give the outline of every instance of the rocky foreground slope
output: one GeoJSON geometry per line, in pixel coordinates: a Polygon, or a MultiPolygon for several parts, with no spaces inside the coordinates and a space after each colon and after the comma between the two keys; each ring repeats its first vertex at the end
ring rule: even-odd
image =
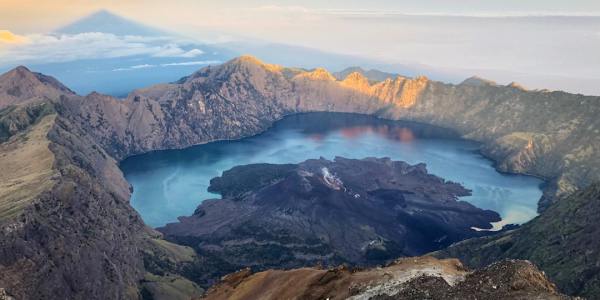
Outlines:
{"type": "MultiPolygon", "coordinates": [[[[194,257],[194,252],[158,239],[159,235],[146,226],[129,204],[130,190],[115,162],[81,127],[56,111],[62,98],[73,95],[59,86],[48,85],[45,77],[40,77],[23,68],[18,68],[0,78],[1,83],[10,82],[13,86],[2,86],[9,89],[49,90],[39,97],[21,93],[20,104],[0,110],[0,245],[0,287],[4,293],[17,299],[113,299],[138,298],[141,281],[156,285],[168,286],[161,276],[155,276],[145,271],[146,260],[161,262],[188,260],[181,252],[194,257]],[[57,98],[48,98],[55,94],[62,95],[57,98]]],[[[201,293],[196,285],[194,293],[201,293]]],[[[194,283],[181,279],[189,285],[194,283]]]]}
{"type": "Polygon", "coordinates": [[[570,299],[558,293],[556,289],[534,265],[525,261],[502,261],[474,271],[469,271],[463,267],[459,261],[454,259],[438,260],[431,257],[414,257],[400,259],[382,268],[352,270],[342,267],[335,269],[304,268],[285,271],[277,270],[270,270],[253,274],[250,270],[246,269],[227,276],[217,285],[210,289],[204,299],[346,299],[369,299],[378,300],[399,299],[408,300],[437,299],[570,299]]]}
{"type": "MultiPolygon", "coordinates": [[[[133,92],[124,101],[95,93],[85,96],[76,95],[52,78],[31,72],[22,66],[0,76],[0,240],[0,286],[7,294],[22,299],[119,299],[153,295],[189,297],[202,292],[194,282],[198,271],[212,262],[196,255],[192,249],[167,242],[158,233],[147,227],[128,203],[130,190],[117,165],[118,161],[128,156],[156,149],[178,148],[219,139],[234,139],[258,133],[286,114],[310,111],[335,111],[369,113],[392,119],[403,118],[431,123],[456,129],[468,137],[484,142],[484,153],[494,159],[501,170],[535,174],[549,179],[542,208],[558,195],[583,187],[597,179],[599,138],[598,98],[560,92],[526,91],[516,86],[506,87],[475,79],[459,85],[449,85],[420,78],[391,78],[376,83],[356,72],[340,81],[323,69],[308,71],[265,64],[251,57],[241,57],[219,66],[207,67],[175,83],[155,86],[133,92]]],[[[582,279],[583,284],[594,284],[592,279],[599,271],[591,268],[582,279]]],[[[582,227],[587,228],[598,219],[592,214],[582,227]]],[[[582,240],[593,239],[585,229],[580,231],[582,240]]],[[[556,215],[566,222],[569,216],[556,215]]],[[[568,274],[569,265],[562,274],[568,274]]],[[[574,293],[582,291],[575,286],[574,293]]]]}

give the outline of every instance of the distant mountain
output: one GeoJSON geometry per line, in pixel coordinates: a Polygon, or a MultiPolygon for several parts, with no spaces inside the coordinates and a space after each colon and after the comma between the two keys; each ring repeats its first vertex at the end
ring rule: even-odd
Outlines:
{"type": "Polygon", "coordinates": [[[460,83],[461,85],[477,87],[488,86],[492,86],[496,85],[496,82],[489,80],[477,76],[473,76],[469,78],[460,83]]]}
{"type": "MultiPolygon", "coordinates": [[[[439,73],[431,69],[427,69],[423,67],[404,64],[393,64],[359,56],[329,52],[313,48],[300,46],[276,43],[249,41],[239,41],[237,42],[221,43],[217,45],[218,47],[235,51],[240,55],[245,54],[250,54],[273,63],[283,65],[289,65],[309,69],[320,67],[330,70],[344,70],[337,73],[349,70],[348,66],[360,66],[364,68],[380,70],[384,73],[394,74],[398,73],[406,76],[415,77],[422,74],[426,71],[428,75],[433,75],[440,80],[450,80],[448,74],[439,73]]],[[[368,70],[364,75],[368,77],[366,73],[373,75],[368,70]]],[[[451,78],[452,82],[459,78],[451,78]]],[[[375,78],[382,78],[382,76],[375,76],[375,78]]]]}
{"type": "MultiPolygon", "coordinates": [[[[20,64],[28,64],[31,68],[54,76],[80,94],[87,94],[95,91],[119,97],[124,97],[133,89],[163,82],[171,82],[191,73],[204,66],[223,62],[233,57],[233,52],[213,46],[204,44],[133,21],[105,10],[101,10],[54,31],[52,35],[58,37],[66,35],[74,37],[88,33],[95,34],[71,39],[76,41],[80,38],[99,39],[94,41],[106,47],[108,51],[114,51],[114,53],[101,53],[97,56],[89,56],[85,58],[63,59],[59,61],[45,61],[40,63],[18,62],[20,64]],[[139,51],[130,51],[132,48],[139,51]]],[[[77,53],[76,49],[63,49],[67,53],[77,53]]]]}
{"type": "MultiPolygon", "coordinates": [[[[53,31],[48,38],[60,40],[49,47],[57,47],[64,38],[64,46],[54,49],[58,54],[45,59],[46,53],[42,53],[33,61],[18,61],[0,66],[0,72],[9,70],[17,65],[27,65],[33,69],[54,76],[80,94],[86,94],[96,91],[118,97],[125,97],[130,90],[162,82],[173,82],[207,65],[221,63],[243,54],[251,54],[280,65],[291,65],[306,69],[322,67],[332,70],[343,70],[349,65],[359,65],[370,70],[361,73],[371,81],[379,81],[397,73],[412,77],[426,73],[439,80],[457,82],[458,78],[421,66],[388,63],[353,55],[334,53],[308,47],[244,39],[234,42],[214,44],[207,44],[137,22],[105,10],[100,10],[53,31]],[[93,54],[96,49],[90,49],[91,53],[78,48],[84,48],[94,42],[101,47],[106,47],[106,51],[93,54]],[[92,39],[87,43],[82,41],[81,47],[72,44],[85,39],[92,39]]],[[[348,68],[339,74],[351,73],[348,68]]]]}
{"type": "Polygon", "coordinates": [[[106,10],[100,10],[54,31],[57,33],[70,34],[77,34],[91,32],[95,32],[108,33],[118,35],[158,36],[162,35],[166,35],[166,33],[160,30],[125,18],[112,13],[106,10]]]}
{"type": "Polygon", "coordinates": [[[342,80],[352,73],[356,72],[361,74],[365,77],[370,81],[375,82],[382,81],[389,78],[395,78],[399,76],[399,74],[385,72],[373,69],[367,71],[360,67],[356,66],[352,67],[349,67],[341,71],[333,73],[333,74],[338,80],[342,80]]]}

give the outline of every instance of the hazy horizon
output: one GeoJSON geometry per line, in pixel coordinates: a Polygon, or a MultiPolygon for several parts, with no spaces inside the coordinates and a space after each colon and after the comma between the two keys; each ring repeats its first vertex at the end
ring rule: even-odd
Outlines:
{"type": "MultiPolygon", "coordinates": [[[[488,78],[502,84],[516,81],[528,88],[562,90],[578,93],[600,95],[600,7],[598,1],[572,1],[567,4],[562,1],[504,1],[500,4],[477,1],[374,1],[367,4],[359,1],[331,1],[326,4],[315,1],[226,1],[222,3],[183,0],[165,4],[158,1],[78,1],[64,0],[47,3],[8,0],[0,14],[0,66],[5,68],[20,63],[30,64],[89,59],[81,50],[87,45],[98,45],[98,55],[109,55],[114,58],[125,57],[141,53],[156,56],[175,54],[179,57],[195,57],[194,52],[184,51],[179,41],[152,41],[152,48],[133,39],[95,34],[55,35],[53,31],[99,10],[103,9],[150,26],[197,41],[219,45],[226,43],[271,43],[286,44],[349,56],[346,66],[358,65],[351,57],[360,57],[384,65],[391,65],[385,71],[403,72],[396,65],[408,66],[416,72],[436,79],[455,83],[472,75],[488,78]]],[[[318,62],[310,57],[293,59],[303,67],[315,67],[318,62]]],[[[278,60],[267,53],[259,53],[259,57],[267,61],[278,60]]]]}

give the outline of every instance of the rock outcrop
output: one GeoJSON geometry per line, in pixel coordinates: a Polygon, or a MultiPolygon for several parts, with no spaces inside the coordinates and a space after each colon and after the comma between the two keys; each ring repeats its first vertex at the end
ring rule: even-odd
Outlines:
{"type": "Polygon", "coordinates": [[[479,270],[467,271],[457,259],[438,260],[430,256],[400,259],[382,268],[351,270],[343,267],[332,269],[304,268],[284,271],[280,270],[270,270],[254,273],[247,269],[225,276],[221,282],[209,290],[204,299],[346,299],[433,299],[570,299],[560,294],[552,283],[532,264],[526,261],[507,260],[493,264],[479,270]]]}

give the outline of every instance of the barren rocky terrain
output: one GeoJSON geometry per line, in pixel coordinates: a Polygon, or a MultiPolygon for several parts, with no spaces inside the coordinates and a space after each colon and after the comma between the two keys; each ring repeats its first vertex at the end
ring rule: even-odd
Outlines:
{"type": "Polygon", "coordinates": [[[568,299],[569,297],[559,294],[557,290],[533,264],[523,261],[502,261],[474,271],[469,271],[456,259],[437,260],[431,257],[415,257],[396,260],[385,267],[361,270],[344,268],[330,269],[304,268],[285,271],[275,270],[253,273],[247,269],[224,277],[223,281],[209,290],[204,299],[355,299],[520,299],[568,299]]]}
{"type": "MultiPolygon", "coordinates": [[[[335,111],[374,114],[383,118],[415,120],[455,129],[466,137],[483,142],[482,152],[494,160],[499,170],[536,175],[548,180],[540,207],[543,211],[555,201],[552,214],[544,212],[532,224],[546,218],[570,224],[571,216],[560,213],[575,198],[563,196],[583,188],[598,180],[600,133],[598,97],[546,91],[527,91],[516,85],[501,86],[475,78],[456,86],[419,78],[397,77],[375,82],[356,72],[339,81],[323,68],[309,71],[266,64],[246,55],[219,66],[207,67],[175,83],[155,86],[132,92],[125,100],[95,93],[85,96],[76,95],[53,78],[20,67],[0,76],[0,158],[2,173],[0,191],[0,286],[9,295],[24,299],[56,298],[77,299],[135,298],[145,294],[160,295],[174,290],[185,291],[185,297],[200,293],[194,271],[211,263],[187,248],[165,242],[159,233],[147,227],[129,204],[130,189],[117,166],[118,161],[128,156],[153,150],[179,148],[221,139],[234,139],[259,133],[286,114],[313,111],[335,111]]],[[[556,267],[561,276],[551,274],[568,293],[594,295],[596,269],[585,270],[585,276],[569,275],[574,266],[540,263],[543,270],[556,267]],[[567,283],[573,280],[582,281],[572,286],[567,283]]],[[[586,242],[594,239],[590,226],[597,224],[597,214],[580,219],[579,243],[569,243],[573,248],[553,248],[540,241],[535,245],[564,256],[586,250],[586,242]]],[[[506,257],[533,258],[530,252],[506,252],[506,257]]],[[[581,202],[597,205],[598,199],[582,193],[581,202]]],[[[535,233],[517,228],[524,241],[535,233]]],[[[594,262],[577,261],[576,266],[587,265],[594,262]]]]}

